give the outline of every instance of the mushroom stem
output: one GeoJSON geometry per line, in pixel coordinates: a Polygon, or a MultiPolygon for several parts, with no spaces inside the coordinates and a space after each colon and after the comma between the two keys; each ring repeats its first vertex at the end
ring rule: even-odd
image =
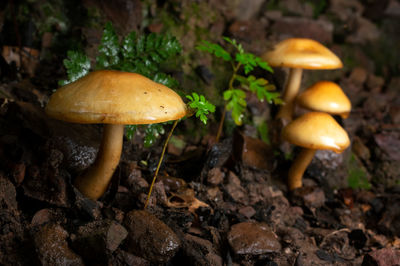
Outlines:
{"type": "Polygon", "coordinates": [[[302,75],[303,69],[299,68],[291,68],[289,74],[288,80],[284,91],[283,98],[284,103],[281,107],[277,115],[277,119],[282,119],[287,123],[291,121],[292,119],[293,114],[294,110],[294,102],[299,90],[302,78],[302,75]]]}
{"type": "Polygon", "coordinates": [[[91,199],[96,200],[103,195],[107,188],[114,172],[119,163],[122,150],[124,129],[124,125],[110,124],[105,124],[103,130],[103,135],[102,140],[97,157],[93,165],[82,175],[76,178],[74,184],[82,194],[91,199]]]}
{"type": "Polygon", "coordinates": [[[288,182],[289,190],[293,190],[302,186],[302,178],[305,171],[308,166],[311,162],[316,151],[317,150],[313,149],[303,148],[302,150],[293,163],[289,170],[288,175],[288,182]]]}

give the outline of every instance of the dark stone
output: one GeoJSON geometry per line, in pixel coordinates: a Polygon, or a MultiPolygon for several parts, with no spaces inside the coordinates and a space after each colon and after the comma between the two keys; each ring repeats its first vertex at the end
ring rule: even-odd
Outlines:
{"type": "Polygon", "coordinates": [[[129,233],[126,242],[125,246],[127,250],[152,262],[157,263],[166,262],[172,258],[180,247],[181,242],[174,232],[164,223],[153,215],[145,211],[135,210],[127,214],[124,220],[124,224],[129,233]]]}

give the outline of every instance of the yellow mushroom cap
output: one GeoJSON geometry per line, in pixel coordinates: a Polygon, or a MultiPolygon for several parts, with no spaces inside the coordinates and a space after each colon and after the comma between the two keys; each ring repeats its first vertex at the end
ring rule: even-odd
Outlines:
{"type": "Polygon", "coordinates": [[[326,113],[318,112],[309,112],[292,121],[282,130],[282,138],[293,144],[310,149],[320,150],[327,149],[339,153],[343,151],[349,146],[350,142],[348,135],[344,129],[340,126],[332,116],[326,113]]]}
{"type": "Polygon", "coordinates": [[[343,67],[341,60],[332,52],[327,48],[318,42],[310,39],[300,38],[292,38],[279,42],[272,51],[266,53],[261,57],[274,67],[283,67],[309,69],[334,69],[343,67]]]}
{"type": "Polygon", "coordinates": [[[53,118],[70,122],[81,123],[129,124],[144,124],[157,123],[182,118],[186,113],[186,106],[179,95],[164,85],[155,82],[139,74],[126,72],[106,70],[92,72],[72,83],[66,85],[58,89],[51,97],[46,107],[46,113],[53,118]]]}
{"type": "Polygon", "coordinates": [[[316,111],[326,112],[330,114],[340,115],[344,118],[347,118],[351,110],[351,103],[340,87],[336,83],[329,81],[321,81],[316,83],[312,86],[307,89],[303,92],[297,97],[297,103],[303,107],[311,110],[316,111]]]}

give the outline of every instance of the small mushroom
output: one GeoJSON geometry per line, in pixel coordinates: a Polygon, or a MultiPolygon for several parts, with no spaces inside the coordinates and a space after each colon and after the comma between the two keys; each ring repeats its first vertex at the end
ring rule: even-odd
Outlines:
{"type": "Polygon", "coordinates": [[[351,103],[340,87],[336,83],[329,81],[319,81],[304,91],[298,96],[296,101],[300,106],[313,111],[317,111],[324,112],[328,113],[332,115],[340,115],[343,119],[347,118],[351,110],[351,103]]]}
{"type": "Polygon", "coordinates": [[[290,190],[293,190],[302,186],[302,177],[306,169],[312,160],[316,150],[331,150],[337,153],[341,153],[349,146],[350,142],[348,135],[344,129],[340,126],[332,116],[326,113],[318,112],[309,112],[290,122],[282,131],[282,138],[291,143],[303,147],[303,149],[293,163],[289,170],[288,177],[288,185],[290,190]]]}
{"type": "Polygon", "coordinates": [[[141,75],[134,73],[106,70],[93,72],[73,82],[58,89],[51,97],[46,108],[46,112],[50,117],[68,122],[89,124],[94,123],[104,123],[102,142],[95,162],[87,171],[75,179],[74,184],[84,196],[96,200],[103,195],[120,160],[123,142],[124,125],[131,124],[147,124],[156,123],[179,119],[186,115],[186,107],[180,96],[172,90],[141,75]]]}
{"type": "Polygon", "coordinates": [[[343,67],[341,60],[327,48],[318,42],[310,39],[296,38],[291,38],[280,42],[275,46],[273,50],[262,55],[262,58],[268,62],[272,67],[289,67],[290,71],[283,96],[284,105],[280,109],[277,115],[277,119],[283,119],[284,125],[292,120],[294,106],[294,102],[299,90],[301,82],[303,69],[334,69],[343,67]]]}

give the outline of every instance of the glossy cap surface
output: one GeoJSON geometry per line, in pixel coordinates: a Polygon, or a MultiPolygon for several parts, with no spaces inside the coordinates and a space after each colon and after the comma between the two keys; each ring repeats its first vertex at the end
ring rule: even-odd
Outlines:
{"type": "Polygon", "coordinates": [[[338,153],[344,151],[349,146],[350,142],[347,132],[341,127],[331,115],[320,112],[311,112],[303,115],[292,121],[282,130],[282,138],[293,144],[310,149],[321,150],[325,149],[334,151],[338,153]]]}
{"type": "Polygon", "coordinates": [[[344,118],[347,118],[351,110],[351,102],[341,89],[336,83],[329,81],[321,81],[316,83],[312,86],[307,89],[303,92],[297,97],[297,103],[301,106],[310,110],[315,111],[326,112],[330,114],[340,115],[344,118]]]}
{"type": "Polygon", "coordinates": [[[186,115],[186,106],[179,95],[164,85],[155,82],[139,74],[126,72],[106,70],[92,72],[72,83],[66,85],[58,89],[51,97],[46,108],[46,113],[53,118],[70,122],[81,123],[131,124],[146,124],[155,123],[178,119],[186,115]]]}
{"type": "Polygon", "coordinates": [[[291,38],[280,42],[281,43],[276,44],[273,50],[265,53],[262,57],[265,60],[273,67],[283,67],[309,69],[335,69],[343,67],[341,60],[331,51],[320,43],[311,39],[299,38],[291,38]]]}

